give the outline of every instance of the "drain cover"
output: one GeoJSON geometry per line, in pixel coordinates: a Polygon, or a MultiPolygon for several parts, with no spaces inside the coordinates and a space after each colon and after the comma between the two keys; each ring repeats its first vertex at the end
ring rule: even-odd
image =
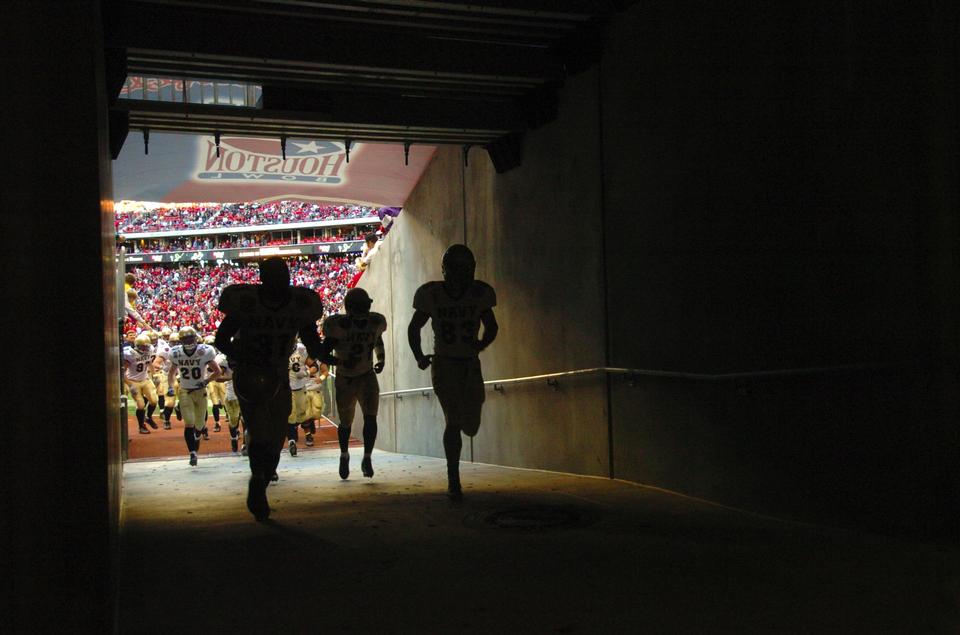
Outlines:
{"type": "Polygon", "coordinates": [[[561,508],[543,507],[530,507],[499,511],[488,516],[487,521],[500,528],[523,530],[540,530],[576,526],[581,524],[581,515],[575,510],[561,508]]]}

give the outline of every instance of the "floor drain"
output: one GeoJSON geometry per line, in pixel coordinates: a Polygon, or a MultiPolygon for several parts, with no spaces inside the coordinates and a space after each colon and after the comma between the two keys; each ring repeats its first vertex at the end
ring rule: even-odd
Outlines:
{"type": "Polygon", "coordinates": [[[568,509],[543,507],[532,507],[506,510],[496,512],[487,517],[488,522],[500,528],[522,530],[540,530],[576,526],[581,524],[581,516],[577,511],[568,509]]]}

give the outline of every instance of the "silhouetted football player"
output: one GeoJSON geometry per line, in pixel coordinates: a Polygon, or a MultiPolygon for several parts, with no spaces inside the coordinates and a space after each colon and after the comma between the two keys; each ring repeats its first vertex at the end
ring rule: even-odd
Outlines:
{"type": "Polygon", "coordinates": [[[363,475],[368,478],[374,475],[371,456],[378,430],[377,419],[379,400],[379,385],[376,376],[384,369],[385,353],[382,335],[386,328],[386,319],[382,314],[370,311],[372,301],[365,290],[357,287],[349,290],[344,299],[345,314],[338,314],[328,317],[323,324],[324,350],[330,352],[321,360],[337,366],[335,383],[336,403],[339,417],[338,438],[341,454],[339,465],[339,475],[343,480],[349,477],[349,440],[357,403],[359,403],[363,417],[363,429],[364,455],[360,465],[363,475]],[[378,361],[372,362],[374,350],[378,361]]]}
{"type": "Polygon", "coordinates": [[[419,367],[425,369],[431,366],[432,383],[444,414],[446,426],[443,435],[448,477],[448,495],[454,500],[461,500],[462,492],[459,471],[459,460],[462,447],[461,431],[472,438],[478,432],[485,393],[478,354],[497,338],[498,326],[492,309],[496,304],[496,296],[492,286],[474,279],[476,263],[473,254],[465,245],[455,244],[448,248],[442,258],[443,281],[428,282],[417,289],[413,303],[415,312],[408,328],[408,340],[419,367]],[[421,345],[421,328],[431,319],[435,340],[435,350],[432,356],[424,355],[421,345]],[[484,326],[482,337],[478,339],[481,322],[484,326]]]}
{"type": "Polygon", "coordinates": [[[291,406],[291,393],[288,378],[289,357],[293,351],[298,333],[311,356],[319,356],[322,349],[315,322],[322,317],[322,304],[319,296],[310,289],[291,286],[289,270],[283,259],[273,257],[260,262],[260,284],[237,284],[226,287],[221,294],[218,308],[226,315],[218,329],[215,340],[216,347],[227,356],[233,371],[234,389],[237,395],[244,424],[249,434],[248,453],[251,475],[248,486],[247,507],[258,521],[268,519],[270,512],[266,491],[269,480],[275,474],[286,435],[291,406]]]}

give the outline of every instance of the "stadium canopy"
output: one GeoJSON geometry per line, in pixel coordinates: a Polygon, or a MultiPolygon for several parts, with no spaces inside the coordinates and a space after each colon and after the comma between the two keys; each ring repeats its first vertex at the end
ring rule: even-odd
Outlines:
{"type": "Polygon", "coordinates": [[[149,201],[168,203],[199,202],[217,203],[301,200],[323,203],[363,205],[373,207],[402,206],[432,157],[435,147],[421,145],[410,147],[406,157],[403,144],[356,142],[350,144],[349,156],[344,142],[293,137],[285,140],[283,149],[278,138],[222,136],[169,133],[149,133],[147,145],[136,135],[128,139],[114,164],[114,200],[149,201]]]}

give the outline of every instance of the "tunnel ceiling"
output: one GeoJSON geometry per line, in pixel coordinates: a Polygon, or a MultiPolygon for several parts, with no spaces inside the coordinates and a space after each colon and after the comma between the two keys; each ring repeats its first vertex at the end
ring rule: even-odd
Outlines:
{"type": "Polygon", "coordinates": [[[234,0],[211,2],[184,0],[105,0],[104,9],[107,81],[111,107],[111,142],[116,154],[128,129],[245,135],[282,135],[348,140],[485,146],[500,172],[519,163],[519,139],[524,132],[555,119],[558,89],[566,76],[582,71],[598,60],[604,25],[632,0],[473,0],[468,4],[411,0],[307,2],[296,0],[234,0]],[[262,109],[116,99],[127,75],[233,80],[263,85],[262,109]]]}

